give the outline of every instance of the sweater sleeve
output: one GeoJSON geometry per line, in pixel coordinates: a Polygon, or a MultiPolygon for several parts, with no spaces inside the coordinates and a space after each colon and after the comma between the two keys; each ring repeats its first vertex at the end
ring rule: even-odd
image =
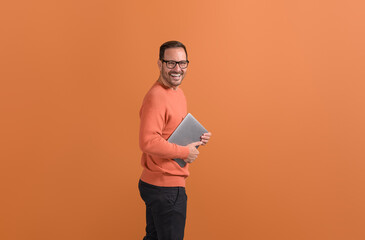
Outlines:
{"type": "Polygon", "coordinates": [[[162,130],[165,124],[166,108],[163,98],[154,94],[148,94],[145,99],[142,106],[140,112],[140,122],[139,145],[142,151],[148,154],[163,158],[173,159],[175,158],[186,159],[189,154],[189,148],[185,146],[180,146],[169,142],[162,137],[162,130]]]}

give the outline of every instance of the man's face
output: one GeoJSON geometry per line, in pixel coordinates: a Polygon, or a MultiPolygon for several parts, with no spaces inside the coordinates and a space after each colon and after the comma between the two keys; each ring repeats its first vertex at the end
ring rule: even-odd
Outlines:
{"type": "MultiPolygon", "coordinates": [[[[159,59],[158,64],[160,71],[160,77],[162,81],[166,86],[170,87],[175,88],[180,85],[182,81],[185,76],[187,69],[188,68],[182,69],[180,68],[179,64],[175,64],[177,65],[172,69],[167,68],[166,62],[163,62],[159,59]]],[[[164,59],[162,60],[169,61],[175,61],[177,62],[182,61],[186,61],[186,54],[183,48],[169,48],[165,50],[164,55],[164,59]]]]}

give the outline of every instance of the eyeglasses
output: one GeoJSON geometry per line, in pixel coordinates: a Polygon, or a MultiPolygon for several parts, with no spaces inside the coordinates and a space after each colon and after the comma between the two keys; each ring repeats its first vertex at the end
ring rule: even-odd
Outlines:
{"type": "Polygon", "coordinates": [[[189,61],[187,60],[176,62],[178,61],[167,60],[163,60],[162,58],[162,62],[165,62],[167,67],[167,68],[171,69],[175,68],[176,64],[179,64],[179,67],[182,69],[184,69],[188,67],[189,61]]]}

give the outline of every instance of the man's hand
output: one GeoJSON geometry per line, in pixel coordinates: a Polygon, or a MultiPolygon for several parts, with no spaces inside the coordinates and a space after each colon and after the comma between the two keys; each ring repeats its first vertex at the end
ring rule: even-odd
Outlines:
{"type": "Polygon", "coordinates": [[[183,160],[187,163],[192,163],[198,156],[199,152],[196,147],[197,146],[199,146],[203,144],[203,142],[199,141],[200,142],[195,142],[187,145],[188,148],[189,146],[189,154],[187,159],[185,159],[183,160]]]}
{"type": "Polygon", "coordinates": [[[210,139],[211,135],[211,132],[207,132],[209,133],[205,133],[201,136],[201,140],[203,144],[201,145],[206,145],[210,139]]]}

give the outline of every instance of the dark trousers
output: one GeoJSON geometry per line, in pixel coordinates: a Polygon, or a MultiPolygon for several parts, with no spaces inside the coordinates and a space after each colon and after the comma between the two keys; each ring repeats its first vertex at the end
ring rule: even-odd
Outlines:
{"type": "Polygon", "coordinates": [[[138,185],[141,197],[144,201],[146,206],[146,235],[142,240],[183,240],[186,217],[187,197],[184,187],[162,187],[151,185],[140,180],[138,185]]]}

